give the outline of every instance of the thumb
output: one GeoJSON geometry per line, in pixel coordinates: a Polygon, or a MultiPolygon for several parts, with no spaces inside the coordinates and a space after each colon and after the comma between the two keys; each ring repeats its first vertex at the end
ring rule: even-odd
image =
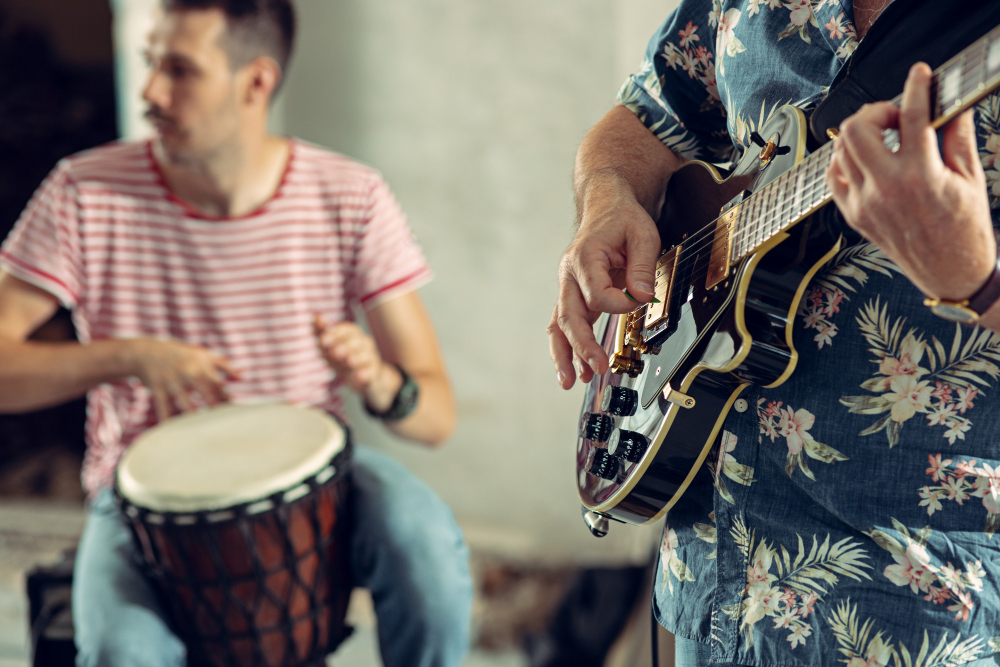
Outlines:
{"type": "Polygon", "coordinates": [[[629,293],[637,299],[646,302],[651,301],[653,297],[655,266],[661,250],[661,241],[657,230],[650,219],[648,224],[637,225],[626,233],[626,273],[625,282],[629,293]]]}

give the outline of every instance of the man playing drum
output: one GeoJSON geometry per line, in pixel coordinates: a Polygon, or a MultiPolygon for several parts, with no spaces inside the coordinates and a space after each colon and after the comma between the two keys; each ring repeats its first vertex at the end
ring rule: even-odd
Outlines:
{"type": "MultiPolygon", "coordinates": [[[[157,135],[149,142],[111,144],[62,160],[38,190],[0,252],[0,412],[32,411],[88,393],[84,484],[92,502],[77,557],[73,597],[79,665],[183,665],[185,646],[173,635],[151,585],[135,566],[133,544],[109,488],[120,455],[143,431],[173,414],[223,402],[279,401],[314,406],[340,416],[339,386],[346,384],[395,434],[431,446],[441,444],[454,429],[454,403],[433,327],[416,291],[431,273],[389,188],[374,170],[305,142],[267,134],[268,105],[285,72],[295,24],[290,0],[164,0],[147,48],[151,74],[142,95],[157,135]],[[32,343],[26,338],[61,305],[71,309],[81,343],[32,343]],[[351,305],[363,307],[372,336],[352,322],[351,305]]],[[[359,446],[354,453],[354,529],[350,558],[357,583],[373,591],[384,663],[391,665],[459,665],[468,649],[471,590],[467,548],[450,511],[438,497],[394,460],[359,446]]]]}

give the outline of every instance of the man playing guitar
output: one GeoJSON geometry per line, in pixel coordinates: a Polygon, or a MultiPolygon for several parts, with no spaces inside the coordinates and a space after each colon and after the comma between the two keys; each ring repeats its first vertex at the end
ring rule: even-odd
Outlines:
{"type": "MultiPolygon", "coordinates": [[[[677,666],[723,663],[742,665],[840,664],[964,664],[1000,651],[996,630],[1000,588],[985,576],[1000,560],[993,534],[1000,526],[1000,405],[995,397],[1000,375],[1000,289],[994,226],[999,195],[1000,101],[990,96],[946,127],[940,149],[930,121],[930,68],[920,63],[911,68],[900,107],[887,103],[868,104],[842,124],[825,180],[846,222],[865,239],[835,256],[807,287],[795,325],[798,366],[788,381],[770,390],[752,385],[726,419],[718,448],[701,474],[712,493],[689,492],[667,513],[654,596],[656,618],[678,637],[677,666]],[[894,153],[882,140],[886,129],[899,129],[899,147],[894,153]],[[977,320],[980,330],[961,327],[943,318],[977,320]],[[923,303],[936,298],[934,312],[923,303]]],[[[723,163],[751,145],[750,136],[783,104],[810,108],[824,97],[836,74],[888,1],[862,0],[850,2],[685,0],[653,37],[640,70],[624,83],[617,104],[584,138],[577,156],[574,179],[580,228],[559,266],[560,294],[548,331],[557,380],[564,390],[609,371],[607,352],[596,341],[591,326],[601,312],[624,313],[653,298],[654,268],[662,246],[656,224],[668,180],[691,158],[723,163]]],[[[987,66],[1000,66],[1000,49],[991,49],[987,66]]]]}

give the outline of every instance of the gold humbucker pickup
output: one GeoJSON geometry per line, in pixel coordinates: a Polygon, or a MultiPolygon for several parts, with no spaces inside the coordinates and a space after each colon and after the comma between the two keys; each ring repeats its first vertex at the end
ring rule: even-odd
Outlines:
{"type": "Polygon", "coordinates": [[[735,206],[722,214],[717,221],[708,266],[706,284],[706,289],[711,289],[728,277],[730,268],[731,244],[735,219],[741,207],[735,206]]]}
{"type": "Polygon", "coordinates": [[[647,305],[644,326],[648,328],[655,326],[667,317],[672,290],[676,272],[677,262],[683,246],[676,246],[660,256],[656,264],[654,286],[654,297],[660,303],[652,302],[647,305]]]}

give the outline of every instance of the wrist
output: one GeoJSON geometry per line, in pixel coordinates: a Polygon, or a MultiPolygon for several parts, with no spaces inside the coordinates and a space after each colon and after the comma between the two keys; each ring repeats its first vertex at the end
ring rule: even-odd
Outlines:
{"type": "Polygon", "coordinates": [[[110,366],[112,370],[112,374],[118,378],[125,378],[139,375],[139,364],[138,339],[113,339],[105,342],[110,345],[110,366]]]}
{"type": "Polygon", "coordinates": [[[364,388],[363,397],[366,404],[370,409],[376,412],[383,412],[389,408],[403,383],[403,378],[398,369],[392,364],[381,362],[373,380],[364,388]]]}

